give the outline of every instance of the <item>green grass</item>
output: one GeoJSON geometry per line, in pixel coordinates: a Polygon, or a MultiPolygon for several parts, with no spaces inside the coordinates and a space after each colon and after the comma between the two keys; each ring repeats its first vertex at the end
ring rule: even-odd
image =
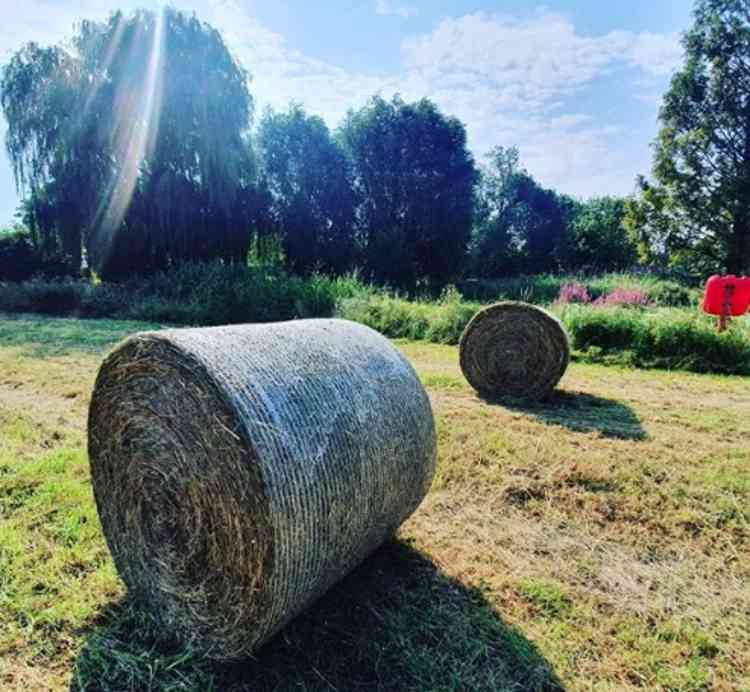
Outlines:
{"type": "Polygon", "coordinates": [[[0,310],[130,320],[145,320],[155,323],[199,325],[273,321],[296,318],[337,316],[364,323],[392,338],[457,345],[464,327],[484,302],[502,299],[520,299],[549,305],[557,296],[561,286],[572,281],[584,282],[593,298],[618,289],[636,289],[649,296],[653,305],[647,309],[630,307],[608,308],[586,305],[552,306],[565,323],[579,359],[600,363],[732,374],[750,374],[750,319],[734,319],[729,332],[716,334],[715,320],[698,312],[700,291],[647,275],[609,274],[593,278],[544,275],[460,284],[461,290],[449,286],[439,297],[410,300],[392,292],[363,284],[356,276],[333,278],[317,275],[302,278],[288,274],[278,267],[225,266],[219,263],[186,264],[170,272],[119,284],[32,281],[20,284],[0,284],[0,310]],[[465,299],[467,295],[481,296],[483,302],[465,299]]]}
{"type": "Polygon", "coordinates": [[[160,325],[156,323],[116,320],[84,320],[72,318],[61,318],[53,320],[32,314],[5,314],[0,321],[0,345],[4,347],[19,347],[27,354],[44,357],[84,352],[98,353],[116,343],[135,331],[159,329],[160,325]]]}
{"type": "MultiPolygon", "coordinates": [[[[660,368],[704,372],[750,375],[750,318],[743,317],[733,320],[728,330],[721,334],[717,333],[715,319],[701,313],[697,307],[684,308],[664,307],[605,307],[575,304],[562,306],[554,305],[549,308],[559,315],[569,333],[576,357],[585,361],[649,368],[660,368]]],[[[440,301],[410,301],[393,295],[372,293],[344,299],[339,304],[339,314],[343,317],[364,323],[392,338],[418,339],[436,343],[457,344],[464,327],[482,304],[464,301],[457,292],[447,292],[440,301]]]]}
{"type": "Polygon", "coordinates": [[[147,615],[129,602],[106,549],[93,503],[85,447],[85,424],[89,393],[103,352],[134,328],[153,328],[151,324],[24,317],[0,319],[0,689],[6,690],[519,690],[590,689],[750,690],[750,495],[749,468],[750,400],[746,379],[573,363],[553,400],[533,406],[488,403],[475,396],[459,373],[455,346],[398,341],[428,388],[436,415],[440,445],[437,477],[430,495],[396,537],[249,660],[217,666],[176,645],[147,615]]]}

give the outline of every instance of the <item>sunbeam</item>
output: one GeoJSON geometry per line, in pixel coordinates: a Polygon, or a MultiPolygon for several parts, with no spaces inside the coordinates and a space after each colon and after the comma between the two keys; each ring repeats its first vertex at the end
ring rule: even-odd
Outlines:
{"type": "Polygon", "coordinates": [[[111,39],[108,44],[102,65],[97,78],[93,80],[84,104],[83,110],[79,118],[80,122],[83,123],[90,112],[92,106],[102,81],[106,80],[114,57],[118,50],[121,44],[126,22],[123,15],[117,16],[117,24],[111,39]]]}
{"type": "MultiPolygon", "coordinates": [[[[112,250],[114,235],[122,224],[133,196],[142,166],[153,151],[158,133],[163,89],[165,10],[161,9],[155,15],[155,21],[151,27],[139,22],[132,40],[124,69],[125,77],[117,87],[114,98],[113,171],[94,218],[93,231],[100,257],[106,259],[112,250]],[[145,73],[141,68],[142,47],[150,40],[145,73]]],[[[114,55],[122,42],[122,27],[118,24],[112,39],[113,46],[107,55],[107,66],[115,59],[114,55]]]]}

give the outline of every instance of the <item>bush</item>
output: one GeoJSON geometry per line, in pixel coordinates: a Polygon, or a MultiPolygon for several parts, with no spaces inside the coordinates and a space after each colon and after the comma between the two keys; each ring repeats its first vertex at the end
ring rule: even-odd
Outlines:
{"type": "Polygon", "coordinates": [[[576,281],[576,277],[555,276],[550,274],[541,274],[530,276],[523,275],[491,280],[473,279],[464,281],[459,284],[459,289],[464,298],[486,302],[494,302],[500,300],[518,300],[538,304],[547,304],[553,302],[559,294],[561,288],[564,284],[576,281]]]}
{"type": "Polygon", "coordinates": [[[11,231],[0,232],[0,281],[25,281],[41,270],[42,264],[41,258],[34,247],[29,232],[24,229],[15,229],[11,231]]]}
{"type": "Polygon", "coordinates": [[[750,375],[750,328],[744,321],[736,320],[728,331],[718,334],[714,321],[696,311],[667,308],[644,311],[636,311],[621,307],[594,309],[570,305],[561,312],[561,316],[570,334],[573,348],[581,353],[584,358],[648,367],[744,375],[750,375]]]}
{"type": "Polygon", "coordinates": [[[306,317],[333,316],[338,299],[367,293],[367,289],[355,277],[332,279],[317,275],[306,278],[291,276],[280,269],[214,263],[186,264],[171,271],[118,284],[83,281],[58,281],[40,280],[0,284],[0,310],[15,312],[24,311],[58,315],[74,315],[88,317],[110,317],[189,325],[212,325],[246,322],[264,322],[306,317]]]}
{"type": "Polygon", "coordinates": [[[0,310],[8,312],[36,312],[59,316],[77,314],[87,287],[83,282],[67,281],[53,281],[40,279],[19,283],[12,283],[0,284],[0,310]]]}
{"type": "Polygon", "coordinates": [[[544,274],[531,276],[520,276],[491,280],[472,279],[461,282],[459,286],[463,298],[485,302],[493,302],[499,300],[520,300],[542,305],[558,300],[571,286],[580,292],[580,302],[585,302],[584,291],[591,301],[619,290],[626,291],[639,291],[648,296],[649,301],[661,306],[685,307],[698,304],[701,291],[688,288],[674,281],[667,280],[648,274],[611,273],[595,277],[544,274]]]}
{"type": "Polygon", "coordinates": [[[340,303],[339,313],[341,317],[365,324],[382,333],[392,338],[405,338],[417,340],[425,339],[430,323],[430,306],[425,303],[411,302],[401,298],[384,295],[375,295],[368,297],[359,297],[345,300],[340,303]]]}
{"type": "Polygon", "coordinates": [[[622,306],[643,308],[652,306],[652,301],[644,291],[636,289],[631,289],[617,288],[611,292],[601,296],[594,301],[594,306],[622,306]]]}
{"type": "Polygon", "coordinates": [[[695,290],[691,290],[681,284],[671,281],[662,281],[657,283],[651,291],[650,296],[656,304],[662,306],[685,307],[698,304],[700,297],[700,292],[695,290]]]}
{"type": "Polygon", "coordinates": [[[583,285],[577,282],[572,282],[563,285],[560,289],[558,296],[555,302],[559,304],[578,303],[582,303],[586,304],[592,302],[587,288],[583,285]]]}

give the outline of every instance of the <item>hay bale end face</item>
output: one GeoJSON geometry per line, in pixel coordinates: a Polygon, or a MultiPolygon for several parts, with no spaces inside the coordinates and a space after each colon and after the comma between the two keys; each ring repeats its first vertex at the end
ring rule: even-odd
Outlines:
{"type": "Polygon", "coordinates": [[[517,398],[540,399],[550,395],[568,367],[570,350],[567,334],[559,320],[541,308],[521,302],[501,302],[482,309],[475,315],[464,330],[459,344],[461,369],[468,382],[482,395],[493,397],[507,396],[517,398]]]}
{"type": "Polygon", "coordinates": [[[364,326],[340,320],[305,320],[275,324],[175,330],[134,335],[114,350],[101,365],[89,413],[89,451],[94,492],[105,536],[117,567],[131,594],[159,617],[163,626],[186,644],[212,658],[227,659],[250,654],[390,536],[417,507],[429,489],[435,468],[436,437],[429,399],[409,363],[384,337],[364,326]]]}

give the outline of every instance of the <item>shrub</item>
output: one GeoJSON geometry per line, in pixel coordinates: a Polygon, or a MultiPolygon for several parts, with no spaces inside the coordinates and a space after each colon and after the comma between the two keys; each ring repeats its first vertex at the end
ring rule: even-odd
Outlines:
{"type": "Polygon", "coordinates": [[[645,292],[637,289],[630,289],[618,288],[609,293],[601,296],[594,301],[594,305],[599,306],[619,306],[648,307],[652,305],[650,298],[645,292]]]}
{"type": "Polygon", "coordinates": [[[569,332],[573,347],[588,359],[649,367],[744,375],[750,374],[750,327],[737,319],[725,333],[718,333],[712,320],[697,312],[664,307],[647,311],[634,311],[618,306],[594,310],[578,306],[569,306],[562,311],[561,316],[569,332]]]}
{"type": "Polygon", "coordinates": [[[77,315],[87,317],[111,317],[190,325],[211,325],[245,322],[264,322],[306,317],[332,316],[339,296],[363,295],[368,291],[356,277],[333,279],[319,275],[303,278],[289,275],[279,268],[251,267],[214,262],[202,264],[185,264],[171,271],[118,284],[81,281],[58,281],[40,280],[0,284],[0,310],[38,312],[56,315],[77,315]]]}
{"type": "Polygon", "coordinates": [[[562,311],[561,317],[571,338],[571,344],[574,350],[584,351],[592,347],[596,347],[605,351],[625,350],[631,348],[635,342],[641,338],[642,322],[636,313],[626,310],[597,310],[578,308],[571,306],[562,311]]]}
{"type": "Polygon", "coordinates": [[[430,342],[449,344],[457,344],[465,327],[481,306],[473,303],[463,302],[457,290],[453,287],[442,294],[438,309],[432,314],[425,333],[425,338],[430,342]]]}
{"type": "Polygon", "coordinates": [[[78,312],[86,286],[83,282],[65,281],[53,281],[41,279],[37,279],[21,283],[12,283],[0,284],[0,309],[9,312],[36,312],[58,316],[74,314],[78,312]]]}
{"type": "Polygon", "coordinates": [[[28,231],[20,228],[10,231],[0,232],[0,281],[25,281],[41,270],[42,263],[41,258],[35,249],[28,231]]]}
{"type": "Polygon", "coordinates": [[[537,304],[549,304],[558,299],[566,286],[582,287],[592,300],[620,289],[627,290],[637,290],[646,294],[653,303],[662,306],[684,307],[697,304],[700,298],[700,291],[689,288],[672,280],[665,280],[650,274],[611,273],[594,277],[567,275],[556,276],[547,274],[531,276],[520,276],[491,280],[472,279],[461,282],[459,286],[462,295],[468,299],[490,302],[498,300],[520,300],[537,304]]]}
{"type": "Polygon", "coordinates": [[[700,298],[700,292],[686,287],[673,281],[659,281],[650,292],[650,296],[656,304],[662,306],[685,307],[697,304],[700,298]]]}
{"type": "Polygon", "coordinates": [[[392,338],[406,338],[416,340],[425,340],[437,343],[457,344],[465,326],[481,306],[477,303],[469,303],[461,300],[457,291],[453,290],[443,294],[439,302],[409,301],[394,295],[369,293],[350,299],[345,299],[339,303],[338,313],[341,317],[363,323],[392,338]]]}
{"type": "Polygon", "coordinates": [[[345,300],[340,303],[339,313],[341,317],[363,323],[392,338],[425,339],[430,323],[430,307],[427,303],[411,302],[404,299],[383,294],[369,297],[359,297],[345,300]]]}
{"type": "Polygon", "coordinates": [[[560,304],[577,303],[587,303],[591,302],[591,297],[586,287],[579,283],[574,282],[564,284],[560,289],[556,302],[560,304]]]}
{"type": "Polygon", "coordinates": [[[519,300],[536,304],[545,304],[553,302],[559,294],[562,285],[577,280],[573,277],[562,277],[549,274],[540,274],[529,276],[523,275],[498,279],[472,279],[464,281],[459,284],[459,289],[464,298],[486,302],[493,302],[499,300],[519,300]]]}

